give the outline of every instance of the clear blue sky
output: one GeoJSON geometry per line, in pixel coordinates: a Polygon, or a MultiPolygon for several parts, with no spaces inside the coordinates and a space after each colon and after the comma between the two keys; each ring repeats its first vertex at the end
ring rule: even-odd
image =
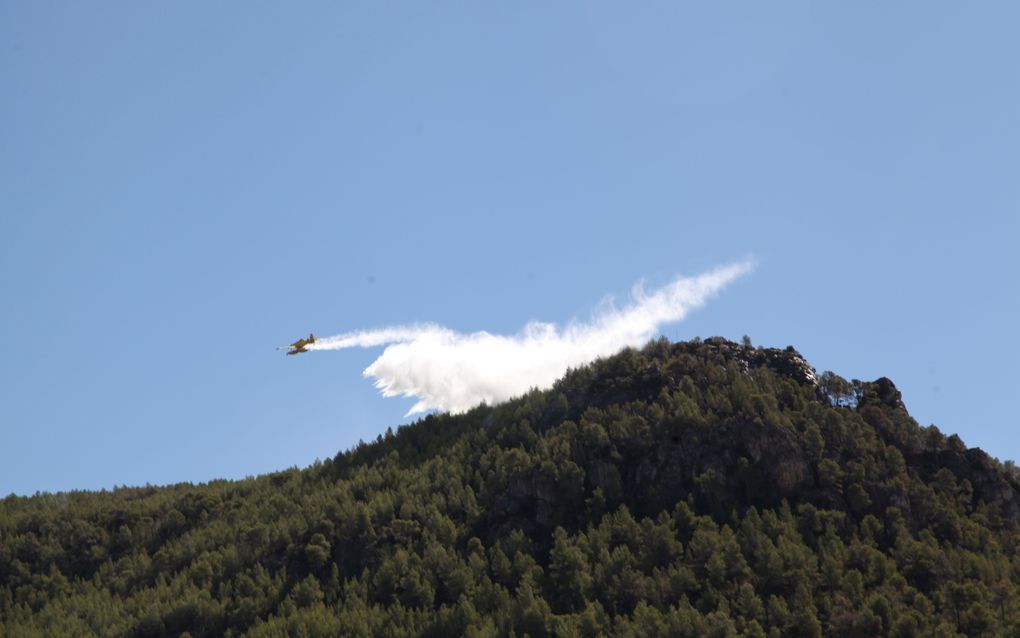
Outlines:
{"type": "Polygon", "coordinates": [[[526,321],[584,319],[605,293],[623,298],[640,277],[654,284],[753,255],[759,268],[687,320],[664,330],[670,338],[750,335],[757,345],[796,346],[817,368],[864,379],[888,376],[898,384],[913,415],[1001,458],[1020,459],[1016,434],[1020,312],[1020,5],[1013,2],[813,3],[498,3],[53,3],[3,2],[0,14],[0,494],[234,478],[310,463],[400,423],[412,400],[383,399],[359,373],[379,352],[363,350],[286,357],[272,348],[301,336],[428,320],[466,331],[516,332],[526,321]]]}

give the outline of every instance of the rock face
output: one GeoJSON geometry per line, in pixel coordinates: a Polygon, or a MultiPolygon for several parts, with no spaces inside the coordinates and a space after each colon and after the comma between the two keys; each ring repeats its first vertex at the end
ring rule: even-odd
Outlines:
{"type": "Polygon", "coordinates": [[[779,373],[794,379],[799,383],[817,385],[818,379],[816,371],[792,345],[784,349],[772,348],[752,348],[729,341],[722,337],[712,337],[705,340],[704,344],[715,350],[725,357],[745,362],[749,367],[770,367],[779,373]]]}
{"type": "Polygon", "coordinates": [[[886,377],[881,377],[870,384],[882,403],[890,407],[895,408],[906,409],[902,400],[902,396],[892,381],[886,377]]]}

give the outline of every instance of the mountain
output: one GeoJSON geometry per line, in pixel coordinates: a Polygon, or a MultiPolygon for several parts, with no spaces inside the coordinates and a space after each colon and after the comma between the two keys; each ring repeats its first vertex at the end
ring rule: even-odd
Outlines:
{"type": "Polygon", "coordinates": [[[793,349],[758,348],[714,338],[681,343],[659,340],[569,372],[551,389],[459,415],[431,415],[318,464],[246,480],[8,497],[0,503],[0,635],[7,636],[955,636],[1020,636],[1020,472],[910,417],[892,380],[847,381],[832,373],[819,374],[793,349]]]}

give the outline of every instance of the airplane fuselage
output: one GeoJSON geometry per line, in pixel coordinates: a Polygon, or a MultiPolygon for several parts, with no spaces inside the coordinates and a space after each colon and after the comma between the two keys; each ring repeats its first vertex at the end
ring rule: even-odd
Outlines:
{"type": "Polygon", "coordinates": [[[307,347],[316,341],[314,334],[310,334],[307,339],[302,338],[295,342],[281,348],[291,348],[286,354],[291,355],[307,352],[307,347]]]}

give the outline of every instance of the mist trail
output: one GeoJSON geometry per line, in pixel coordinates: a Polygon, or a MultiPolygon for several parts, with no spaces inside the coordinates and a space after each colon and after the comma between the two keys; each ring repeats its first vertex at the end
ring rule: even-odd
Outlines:
{"type": "Polygon", "coordinates": [[[699,308],[728,284],[753,269],[752,261],[744,261],[717,268],[693,277],[680,277],[649,294],[636,285],[631,304],[621,309],[610,307],[601,311],[588,323],[571,322],[561,328],[552,323],[530,322],[516,335],[496,335],[486,332],[460,333],[436,324],[423,324],[356,331],[320,339],[308,346],[308,350],[338,350],[347,348],[387,346],[382,354],[363,372],[386,397],[403,396],[419,399],[409,411],[408,416],[434,409],[456,413],[463,412],[483,402],[493,404],[522,394],[533,388],[548,389],[566,370],[615,353],[628,346],[639,347],[656,335],[661,325],[682,320],[691,311],[699,308]]]}

